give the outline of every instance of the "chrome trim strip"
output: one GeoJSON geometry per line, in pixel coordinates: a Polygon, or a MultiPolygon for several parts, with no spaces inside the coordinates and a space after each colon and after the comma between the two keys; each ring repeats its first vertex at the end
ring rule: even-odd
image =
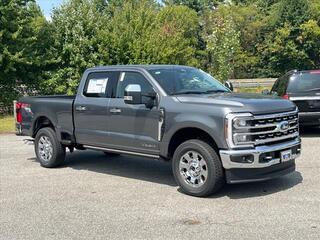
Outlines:
{"type": "MultiPolygon", "coordinates": [[[[249,126],[241,127],[237,126],[234,128],[239,129],[255,129],[262,128],[275,127],[278,125],[275,123],[270,123],[268,124],[257,124],[254,126],[249,126]]],[[[292,120],[287,121],[290,123],[288,124],[297,123],[298,119],[299,118],[295,118],[292,120]]]]}
{"type": "Polygon", "coordinates": [[[299,112],[299,115],[303,116],[308,115],[317,115],[315,116],[320,115],[320,112],[299,112]]]}
{"type": "Polygon", "coordinates": [[[273,118],[282,117],[290,115],[293,115],[298,113],[298,109],[295,110],[290,112],[288,112],[273,114],[259,115],[255,115],[253,116],[254,120],[264,119],[273,118]]]}
{"type": "Polygon", "coordinates": [[[117,149],[113,149],[109,148],[99,147],[87,145],[83,145],[84,149],[85,148],[96,150],[109,151],[109,152],[122,153],[132,155],[134,155],[146,157],[159,159],[160,157],[159,155],[147,154],[135,152],[122,150],[117,149]]]}
{"type": "Polygon", "coordinates": [[[303,96],[299,97],[291,97],[288,99],[292,101],[307,100],[320,100],[320,97],[318,96],[303,96]]]}
{"type": "MultiPolygon", "coordinates": [[[[282,133],[278,128],[274,128],[276,129],[268,131],[254,132],[247,132],[243,133],[239,132],[240,133],[234,133],[234,136],[243,135],[247,135],[251,136],[263,134],[278,133],[282,133]]],[[[296,125],[291,127],[290,127],[284,131],[287,131],[298,128],[298,126],[296,125]]]]}
{"type": "Polygon", "coordinates": [[[160,114],[158,124],[158,141],[161,141],[162,137],[162,128],[164,121],[165,117],[165,113],[163,108],[160,108],[159,110],[160,114]]]}
{"type": "MultiPolygon", "coordinates": [[[[266,163],[259,163],[259,158],[261,154],[268,152],[272,152],[279,151],[279,150],[291,148],[300,144],[301,144],[301,140],[298,138],[294,139],[294,140],[284,143],[277,144],[269,146],[259,146],[253,149],[237,150],[221,150],[219,151],[223,167],[226,169],[237,168],[259,168],[268,167],[275,164],[279,164],[281,159],[277,158],[273,159],[266,163]],[[254,157],[254,162],[252,163],[240,163],[232,162],[231,160],[231,156],[245,155],[249,155],[247,154],[252,154],[254,157]]],[[[294,154],[293,159],[297,158],[300,154],[294,154]]]]}

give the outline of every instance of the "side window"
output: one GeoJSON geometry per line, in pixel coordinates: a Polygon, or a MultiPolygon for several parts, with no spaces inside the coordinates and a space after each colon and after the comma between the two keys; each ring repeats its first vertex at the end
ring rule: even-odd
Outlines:
{"type": "Polygon", "coordinates": [[[119,72],[109,71],[111,72],[94,72],[89,74],[86,81],[84,88],[83,94],[88,97],[110,97],[111,95],[112,86],[116,81],[119,75],[119,72]]]}
{"type": "Polygon", "coordinates": [[[148,93],[153,91],[153,87],[152,86],[148,81],[142,74],[135,72],[122,72],[118,81],[116,92],[116,98],[123,98],[125,88],[130,84],[139,84],[141,87],[141,91],[144,92],[148,92],[148,93]]]}
{"type": "Polygon", "coordinates": [[[284,75],[286,76],[282,77],[281,81],[279,81],[278,89],[277,90],[278,96],[282,96],[285,95],[287,88],[289,77],[289,75],[284,75]]]}
{"type": "Polygon", "coordinates": [[[276,81],[273,87],[272,88],[271,92],[274,93],[275,93],[279,96],[283,96],[286,92],[287,84],[288,86],[289,75],[284,75],[282,76],[276,80],[276,81]]]}
{"type": "Polygon", "coordinates": [[[279,87],[279,82],[281,79],[282,78],[278,78],[274,84],[271,90],[271,93],[277,93],[278,85],[279,87]]]}

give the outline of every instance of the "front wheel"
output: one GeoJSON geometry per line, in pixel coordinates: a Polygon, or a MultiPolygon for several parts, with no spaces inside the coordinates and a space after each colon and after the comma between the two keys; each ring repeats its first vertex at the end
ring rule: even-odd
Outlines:
{"type": "Polygon", "coordinates": [[[185,193],[193,196],[204,197],[212,194],[220,189],[224,183],[224,175],[222,165],[219,157],[214,149],[206,142],[199,140],[188,140],[180,145],[176,150],[173,157],[172,164],[173,173],[176,181],[185,193]]]}
{"type": "Polygon", "coordinates": [[[42,166],[47,168],[51,168],[59,166],[65,159],[65,148],[58,140],[56,134],[52,128],[47,127],[39,130],[35,138],[35,151],[37,158],[41,165],[42,166]]]}

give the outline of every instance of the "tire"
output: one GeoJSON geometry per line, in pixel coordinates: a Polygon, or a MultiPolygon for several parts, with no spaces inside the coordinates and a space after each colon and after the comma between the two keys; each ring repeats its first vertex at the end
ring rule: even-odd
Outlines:
{"type": "Polygon", "coordinates": [[[108,157],[116,157],[121,155],[117,153],[108,152],[104,152],[104,154],[108,157]]]}
{"type": "Polygon", "coordinates": [[[219,157],[215,150],[207,143],[203,141],[193,139],[195,140],[189,140],[178,146],[174,153],[172,161],[172,166],[173,174],[177,183],[183,192],[189,195],[200,197],[206,197],[216,192],[224,185],[225,181],[223,168],[219,157]]]}
{"type": "Polygon", "coordinates": [[[58,140],[56,134],[52,128],[47,127],[39,130],[36,135],[35,140],[35,151],[37,158],[40,163],[42,167],[48,168],[52,168],[56,167],[60,165],[64,162],[66,153],[65,148],[58,140]]]}

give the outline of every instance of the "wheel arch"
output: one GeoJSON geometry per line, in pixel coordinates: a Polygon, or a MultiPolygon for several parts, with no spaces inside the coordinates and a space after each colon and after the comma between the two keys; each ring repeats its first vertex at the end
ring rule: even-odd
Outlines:
{"type": "Polygon", "coordinates": [[[34,138],[39,130],[42,128],[46,127],[50,127],[51,128],[55,131],[55,127],[52,120],[48,117],[44,115],[39,115],[41,116],[37,116],[37,117],[33,123],[32,132],[32,137],[34,138]]]}
{"type": "Polygon", "coordinates": [[[218,155],[219,149],[219,148],[217,143],[212,135],[205,129],[198,126],[194,127],[184,127],[179,129],[174,132],[170,138],[170,139],[166,145],[165,150],[165,154],[169,159],[172,157],[175,150],[180,144],[188,140],[195,139],[203,140],[204,141],[214,148],[218,155]]]}

